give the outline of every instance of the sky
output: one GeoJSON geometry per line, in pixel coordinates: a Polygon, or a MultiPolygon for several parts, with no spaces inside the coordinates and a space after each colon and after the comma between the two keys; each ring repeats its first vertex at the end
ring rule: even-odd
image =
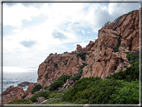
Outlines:
{"type": "Polygon", "coordinates": [[[104,24],[109,21],[112,22],[118,17],[130,11],[139,9],[139,3],[106,3],[3,3],[3,66],[17,66],[34,67],[38,67],[40,63],[41,63],[47,58],[50,53],[54,53],[61,54],[67,51],[71,52],[76,50],[76,45],[79,44],[83,47],[87,46],[90,41],[95,41],[98,36],[98,30],[101,29],[104,24]]]}

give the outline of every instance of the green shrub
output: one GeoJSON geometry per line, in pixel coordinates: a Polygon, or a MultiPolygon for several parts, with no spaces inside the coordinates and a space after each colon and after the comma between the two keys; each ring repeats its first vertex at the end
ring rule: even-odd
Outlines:
{"type": "Polygon", "coordinates": [[[67,82],[65,81],[71,77],[68,75],[62,75],[62,76],[57,79],[62,81],[65,82],[67,82]]]}
{"type": "Polygon", "coordinates": [[[128,58],[130,64],[134,64],[135,62],[139,61],[139,53],[125,53],[127,54],[127,58],[128,58]]]}
{"type": "Polygon", "coordinates": [[[66,80],[70,78],[70,76],[66,75],[61,75],[63,76],[59,77],[58,81],[57,79],[52,85],[51,83],[51,88],[50,86],[49,90],[52,91],[56,90],[63,85],[66,81],[66,80]]]}
{"type": "Polygon", "coordinates": [[[23,99],[29,94],[26,94],[22,96],[22,100],[23,99]]]}
{"type": "Polygon", "coordinates": [[[138,80],[136,81],[132,81],[131,83],[127,82],[123,82],[121,83],[125,86],[121,88],[116,88],[117,90],[118,91],[114,94],[113,94],[110,96],[111,98],[115,103],[116,104],[139,104],[139,81],[138,80]]]}
{"type": "Polygon", "coordinates": [[[14,100],[14,101],[7,103],[10,104],[32,104],[32,101],[28,99],[17,99],[19,100],[14,100]]]}
{"type": "Polygon", "coordinates": [[[76,81],[77,80],[81,77],[81,74],[79,73],[69,79],[70,80],[76,81]]]}
{"type": "Polygon", "coordinates": [[[82,64],[84,65],[80,66],[80,70],[78,71],[82,72],[84,67],[88,64],[84,63],[82,64]]]}
{"type": "Polygon", "coordinates": [[[81,57],[82,60],[85,60],[86,54],[89,54],[85,52],[80,52],[82,53],[77,53],[76,57],[79,58],[77,57],[81,57]]]}
{"type": "Polygon", "coordinates": [[[65,54],[69,52],[67,52],[67,51],[63,53],[65,54]]]}
{"type": "Polygon", "coordinates": [[[83,78],[77,81],[72,88],[71,88],[66,92],[65,93],[62,98],[62,101],[75,102],[77,104],[86,104],[84,103],[93,104],[112,104],[115,103],[111,100],[110,99],[110,95],[114,94],[116,91],[115,87],[122,87],[121,81],[115,80],[102,79],[98,77],[94,78],[95,77],[90,77],[88,78],[83,78]]]}
{"type": "Polygon", "coordinates": [[[39,92],[32,97],[31,98],[30,100],[33,102],[37,102],[37,100],[35,100],[39,97],[44,97],[46,99],[48,97],[49,93],[49,91],[41,91],[43,92],[39,92]]]}
{"type": "Polygon", "coordinates": [[[120,71],[111,75],[107,76],[107,79],[111,79],[122,80],[123,79],[125,81],[131,82],[132,81],[139,80],[139,64],[137,61],[136,63],[131,65],[131,67],[127,67],[125,71],[120,70],[120,71]]]}
{"type": "Polygon", "coordinates": [[[57,93],[51,92],[47,98],[48,99],[53,98],[57,98],[63,95],[61,94],[63,93],[57,93]]]}
{"type": "Polygon", "coordinates": [[[45,86],[44,89],[46,89],[50,86],[45,86]]]}
{"type": "Polygon", "coordinates": [[[32,94],[37,91],[39,91],[42,87],[43,89],[43,86],[39,84],[37,84],[32,90],[32,94]]]}
{"type": "Polygon", "coordinates": [[[114,52],[118,52],[119,50],[119,48],[121,44],[121,39],[120,38],[116,39],[118,40],[118,44],[117,45],[114,49],[114,52]]]}
{"type": "Polygon", "coordinates": [[[60,80],[55,81],[52,85],[51,83],[51,88],[50,86],[49,90],[52,91],[56,90],[64,84],[64,82],[60,80]]]}

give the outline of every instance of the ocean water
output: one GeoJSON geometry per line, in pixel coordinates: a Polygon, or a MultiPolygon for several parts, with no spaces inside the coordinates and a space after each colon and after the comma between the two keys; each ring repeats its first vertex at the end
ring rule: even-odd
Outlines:
{"type": "MultiPolygon", "coordinates": [[[[38,76],[37,72],[38,74],[37,68],[31,67],[3,67],[3,79],[0,80],[3,82],[3,86],[2,87],[0,82],[0,87],[1,85],[0,89],[4,88],[3,89],[4,92],[8,87],[13,85],[16,86],[20,83],[26,81],[36,83],[37,81],[38,76]]],[[[24,89],[25,90],[29,87],[27,86],[22,88],[24,89]]],[[[0,93],[2,92],[1,90],[0,93]]]]}

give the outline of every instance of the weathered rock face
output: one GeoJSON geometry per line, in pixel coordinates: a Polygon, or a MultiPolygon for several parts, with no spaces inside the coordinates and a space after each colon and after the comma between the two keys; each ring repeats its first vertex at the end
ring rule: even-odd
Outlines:
{"type": "Polygon", "coordinates": [[[34,83],[30,83],[28,86],[27,90],[24,92],[27,94],[31,93],[33,88],[34,88],[36,84],[34,83]]]}
{"type": "Polygon", "coordinates": [[[77,74],[79,69],[80,64],[82,65],[81,61],[83,60],[77,58],[75,52],[74,54],[68,53],[66,54],[59,54],[61,55],[54,54],[54,55],[52,54],[47,57],[45,61],[46,62],[48,63],[44,63],[44,62],[40,64],[38,71],[38,77],[37,82],[38,80],[37,84],[40,84],[44,86],[49,86],[51,84],[62,75],[64,74],[65,75],[69,75],[71,76],[77,74]]]}
{"type": "Polygon", "coordinates": [[[20,87],[20,86],[23,87],[24,87],[30,84],[30,82],[25,82],[27,81],[23,82],[17,85],[20,87]]]}
{"type": "Polygon", "coordinates": [[[112,23],[100,29],[98,33],[98,37],[99,38],[94,41],[90,41],[90,43],[84,48],[83,48],[78,44],[75,52],[64,54],[51,54],[46,58],[44,62],[39,65],[38,74],[37,84],[40,84],[44,86],[48,86],[54,82],[53,80],[57,80],[63,74],[72,76],[78,73],[79,71],[80,66],[82,66],[84,62],[88,64],[83,68],[82,77],[80,78],[94,76],[94,77],[99,76],[97,77],[105,78],[109,75],[113,73],[118,72],[121,70],[125,70],[125,65],[130,66],[131,66],[128,62],[128,60],[125,53],[122,52],[135,52],[139,51],[139,10],[136,10],[135,12],[126,16],[124,16],[119,20],[118,24],[112,23]],[[85,52],[89,53],[86,56],[85,61],[84,61],[80,58],[76,58],[76,54],[80,52],[85,52]],[[115,49],[117,47],[118,47],[118,51],[117,53],[115,49]]]}
{"type": "Polygon", "coordinates": [[[17,87],[11,86],[5,90],[2,94],[3,98],[3,104],[6,104],[14,100],[21,99],[21,98],[25,93],[22,87],[17,87]]]}

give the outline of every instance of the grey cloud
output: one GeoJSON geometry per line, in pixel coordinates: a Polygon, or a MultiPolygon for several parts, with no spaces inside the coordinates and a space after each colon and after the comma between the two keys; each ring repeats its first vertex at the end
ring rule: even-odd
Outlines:
{"type": "Polygon", "coordinates": [[[26,47],[31,47],[36,44],[36,41],[23,41],[19,43],[26,47]]]}
{"type": "Polygon", "coordinates": [[[66,35],[63,34],[63,33],[56,30],[53,30],[52,35],[53,37],[62,41],[63,39],[67,39],[66,35]]]}

